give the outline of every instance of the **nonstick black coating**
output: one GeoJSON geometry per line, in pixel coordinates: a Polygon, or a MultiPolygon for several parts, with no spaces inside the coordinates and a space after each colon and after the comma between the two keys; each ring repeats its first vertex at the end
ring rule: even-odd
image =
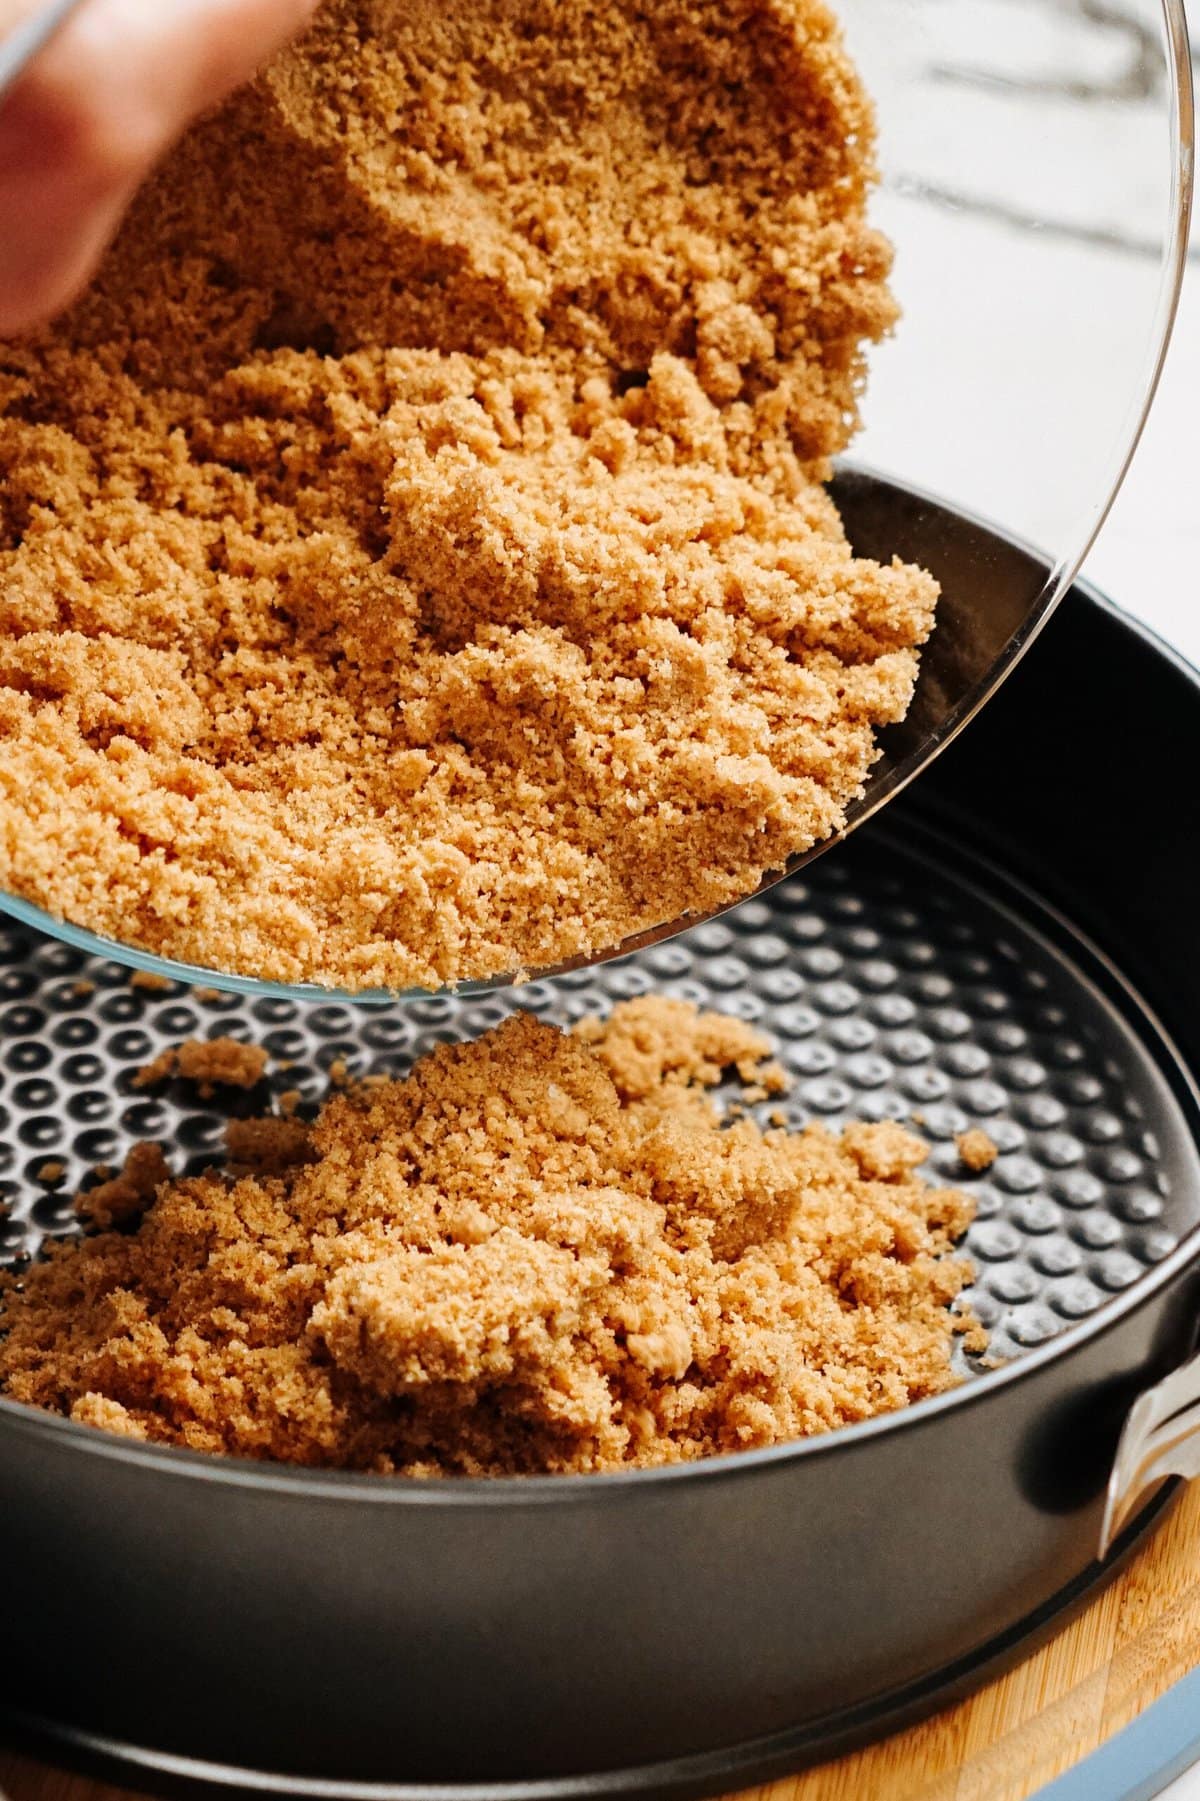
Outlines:
{"type": "MultiPolygon", "coordinates": [[[[982,900],[946,880],[971,839],[1122,951],[1122,970],[1172,1022],[1189,1059],[1195,1056],[1197,981],[1192,962],[1161,966],[1196,916],[1195,839],[1157,775],[1161,757],[1194,740],[1200,709],[1193,677],[1079,588],[1004,694],[881,826],[807,874],[805,896],[781,895],[779,918],[736,920],[706,958],[742,957],[725,992],[743,1005],[789,972],[801,987],[768,1003],[816,1014],[816,1023],[786,1039],[803,1111],[924,1110],[943,1165],[969,1088],[1005,1074],[1004,1108],[982,1123],[1021,1131],[981,1190],[983,1301],[1013,1351],[1037,1341],[1036,1319],[1060,1336],[936,1403],[801,1447],[629,1477],[442,1486],[302,1475],[153,1451],[0,1405],[8,1630],[0,1643],[2,1697],[14,1714],[172,1759],[257,1770],[286,1793],[305,1779],[327,1794],[428,1786],[693,1792],[780,1771],[962,1685],[1088,1589],[1110,1454],[1128,1401],[1191,1348],[1196,1294],[1191,1243],[1167,1250],[1200,1215],[1188,1084],[1116,978],[1076,942],[1073,971],[1056,953],[1071,934],[1017,897],[1015,923],[997,925],[998,878],[982,900]],[[946,1032],[909,1064],[893,1053],[908,1023],[878,1015],[891,995],[943,1013],[946,1032]],[[1175,842],[1170,880],[1147,899],[1136,854],[1113,854],[1112,821],[1133,819],[1139,844],[1175,842]],[[851,935],[877,929],[853,903],[913,911],[899,938],[925,948],[910,966],[851,935]],[[1113,707],[1134,692],[1148,733],[1114,730],[1113,707]],[[1023,1044],[988,1039],[1021,1003],[1023,1044]],[[1015,953],[1016,985],[997,978],[1004,929],[1015,953]],[[911,892],[873,902],[871,884],[898,876],[911,892]],[[950,1085],[922,1098],[904,1080],[921,1071],[950,1085]],[[853,1019],[875,1026],[871,1044],[837,1040],[853,1019]],[[896,980],[872,989],[869,963],[899,963],[896,980]],[[978,996],[1004,991],[1007,1005],[990,1017],[978,996]],[[756,962],[754,947],[775,936],[785,948],[756,962]],[[843,958],[837,969],[810,960],[823,947],[843,958]],[[833,1091],[853,1058],[863,1079],[833,1091]]],[[[954,581],[1004,578],[1019,549],[929,502],[857,477],[841,496],[860,550],[874,532],[954,581]]],[[[52,1190],[14,1220],[9,1238],[62,1221],[52,1190]]],[[[183,997],[137,997],[137,1028],[183,997]]],[[[52,1018],[12,1041],[54,1038],[52,1018]]],[[[44,1159],[80,1154],[70,1133],[44,1159]]],[[[130,991],[102,985],[95,1007],[130,991]]],[[[375,1053],[411,1055],[412,1037],[375,1053]]],[[[652,968],[663,984],[695,973],[652,968]]]]}

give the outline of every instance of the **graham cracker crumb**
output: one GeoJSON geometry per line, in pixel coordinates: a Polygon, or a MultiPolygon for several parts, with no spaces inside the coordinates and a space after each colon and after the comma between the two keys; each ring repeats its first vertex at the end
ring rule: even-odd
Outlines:
{"type": "Polygon", "coordinates": [[[261,1080],[269,1061],[269,1054],[263,1047],[244,1043],[226,1035],[208,1040],[188,1040],[163,1052],[136,1072],[132,1080],[135,1087],[151,1086],[177,1075],[198,1085],[201,1095],[207,1099],[218,1085],[250,1090],[261,1080]]]}
{"type": "Polygon", "coordinates": [[[888,1126],[763,1132],[750,1117],[724,1125],[708,1094],[733,1059],[760,1062],[768,1047],[743,1025],[674,1002],[636,999],[566,1035],[521,1013],[472,1043],[437,1047],[406,1079],[331,1097],[306,1137],[307,1163],[273,1158],[286,1120],[231,1128],[231,1149],[269,1151],[267,1168],[163,1181],[136,1230],[57,1244],[20,1281],[0,1276],[0,1387],[9,1397],[153,1440],[239,1456],[418,1475],[610,1470],[681,1461],[829,1430],[943,1391],[952,1384],[951,1345],[973,1322],[952,1310],[971,1270],[952,1250],[972,1215],[968,1199],[927,1185],[914,1173],[915,1142],[888,1126]]]}
{"type": "Polygon", "coordinates": [[[961,1161],[971,1172],[981,1172],[991,1167],[999,1155],[998,1147],[982,1128],[971,1128],[957,1136],[955,1141],[961,1161]]]}
{"type": "Polygon", "coordinates": [[[83,999],[90,997],[95,991],[95,982],[84,979],[74,982],[71,986],[71,992],[76,998],[83,999]]]}
{"type": "Polygon", "coordinates": [[[178,1075],[185,1079],[200,1084],[202,1092],[215,1086],[228,1086],[249,1090],[256,1086],[263,1076],[269,1061],[269,1053],[260,1045],[245,1043],[227,1036],[222,1036],[209,1040],[189,1040],[180,1044],[176,1053],[178,1075]]]}
{"type": "Polygon", "coordinates": [[[89,1425],[125,1437],[142,1440],[148,1437],[146,1430],[121,1404],[95,1392],[88,1392],[75,1401],[70,1408],[69,1417],[78,1423],[89,1425]]]}
{"type": "Polygon", "coordinates": [[[76,1211],[100,1229],[123,1225],[144,1213],[153,1201],[157,1190],[170,1180],[171,1172],[161,1147],[155,1143],[142,1142],[131,1148],[118,1175],[77,1196],[76,1211]]]}
{"type": "Polygon", "coordinates": [[[138,1069],[131,1079],[133,1087],[140,1088],[153,1086],[173,1078],[177,1068],[177,1051],[175,1047],[167,1047],[149,1062],[138,1069]]]}
{"type": "Polygon", "coordinates": [[[240,1173],[275,1174],[314,1159],[309,1128],[305,1122],[289,1118],[267,1117],[253,1120],[231,1120],[226,1124],[225,1137],[231,1165],[240,1173]]]}
{"type": "Polygon", "coordinates": [[[928,1155],[927,1143],[897,1123],[888,1121],[876,1124],[854,1123],[846,1127],[842,1140],[844,1146],[859,1163],[865,1174],[870,1173],[889,1178],[902,1177],[919,1167],[928,1155]]]}
{"type": "Polygon", "coordinates": [[[298,1089],[289,1089],[280,1093],[278,1097],[278,1104],[281,1114],[285,1119],[293,1116],[302,1103],[303,1099],[302,1092],[298,1089]]]}
{"type": "Polygon", "coordinates": [[[618,1005],[607,1019],[587,1018],[574,1026],[573,1036],[592,1047],[626,1100],[639,1100],[667,1087],[713,1087],[732,1069],[744,1087],[757,1087],[763,1094],[780,1092],[787,1087],[787,1076],[772,1056],[772,1041],[745,1022],[716,1012],[701,1012],[693,1003],[652,995],[618,1005]]]}
{"type": "Polygon", "coordinates": [[[889,246],[866,220],[875,171],[873,111],[821,0],[557,0],[327,0],[308,35],[187,136],[144,189],[94,283],[65,319],[0,351],[0,884],[57,915],[167,957],[272,979],[370,987],[436,986],[588,957],[664,920],[725,905],[842,824],[876,757],[876,728],[905,714],[937,587],[919,568],[854,557],[824,483],[857,425],[866,347],[893,327],[889,246]]]}
{"type": "Polygon", "coordinates": [[[221,991],[210,987],[202,986],[192,987],[191,995],[194,1000],[201,1004],[210,1004],[221,999],[221,991]]]}
{"type": "Polygon", "coordinates": [[[57,1182],[62,1178],[66,1170],[66,1164],[60,1161],[53,1160],[47,1162],[40,1167],[37,1173],[37,1179],[41,1182],[49,1184],[57,1182]]]}

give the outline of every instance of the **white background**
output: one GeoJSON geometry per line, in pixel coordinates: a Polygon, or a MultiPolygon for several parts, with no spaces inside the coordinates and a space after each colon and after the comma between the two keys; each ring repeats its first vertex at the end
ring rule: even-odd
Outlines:
{"type": "MultiPolygon", "coordinates": [[[[1193,253],[1177,330],[1161,389],[1133,467],[1085,570],[1118,603],[1148,622],[1200,666],[1200,302],[1200,263],[1193,253]]],[[[1193,231],[1194,242],[1200,244],[1200,233],[1193,231]]]]}

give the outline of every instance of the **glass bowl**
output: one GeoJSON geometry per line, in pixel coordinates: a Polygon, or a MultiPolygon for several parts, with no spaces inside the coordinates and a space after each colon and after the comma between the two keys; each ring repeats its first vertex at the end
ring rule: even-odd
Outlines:
{"type": "MultiPolygon", "coordinates": [[[[1120,7],[1090,7],[1081,0],[837,0],[835,9],[878,112],[881,179],[872,216],[896,246],[893,286],[905,314],[895,334],[872,352],[863,428],[848,462],[981,517],[1040,547],[1043,567],[1025,564],[979,663],[939,715],[935,732],[899,734],[850,813],[847,831],[879,809],[967,722],[1026,648],[1078,571],[1129,466],[1158,383],[1186,264],[1194,132],[1190,55],[1183,0],[1123,0],[1120,7]]],[[[283,984],[172,961],[84,930],[12,895],[0,894],[0,910],[82,951],[183,983],[269,997],[378,1005],[428,994],[283,984]]],[[[691,915],[614,948],[600,963],[699,922],[691,915]]],[[[936,629],[913,715],[922,718],[922,690],[937,686],[936,629]]],[[[497,978],[459,984],[458,993],[483,992],[506,984],[497,978]]]]}

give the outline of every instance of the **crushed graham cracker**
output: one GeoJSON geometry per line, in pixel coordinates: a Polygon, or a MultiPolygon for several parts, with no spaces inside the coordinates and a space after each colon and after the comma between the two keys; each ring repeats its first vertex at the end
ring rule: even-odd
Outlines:
{"type": "Polygon", "coordinates": [[[90,290],[59,324],[0,348],[0,885],[90,929],[176,959],[277,980],[408,987],[545,968],[685,914],[719,907],[840,826],[876,755],[875,728],[905,714],[937,587],[919,568],[855,558],[823,484],[856,426],[866,346],[893,326],[889,245],[866,221],[874,170],[872,109],[822,0],[555,0],[326,0],[309,35],[189,135],[147,185],[90,290]]]}
{"type": "Polygon", "coordinates": [[[231,1120],[226,1123],[225,1136],[230,1165],[235,1171],[251,1171],[258,1174],[276,1174],[300,1164],[316,1160],[307,1122],[283,1115],[247,1120],[231,1120]]]}
{"type": "Polygon", "coordinates": [[[169,1047],[137,1071],[132,1078],[134,1087],[153,1086],[177,1076],[197,1084],[202,1097],[208,1098],[218,1086],[252,1089],[261,1080],[269,1061],[269,1053],[262,1046],[246,1043],[228,1036],[221,1036],[208,1040],[186,1040],[176,1047],[169,1047]]]}
{"type": "Polygon", "coordinates": [[[962,1163],[973,1172],[981,1172],[991,1167],[999,1155],[999,1148],[982,1128],[971,1128],[956,1136],[955,1143],[962,1163]]]}
{"type": "Polygon", "coordinates": [[[140,991],[155,993],[164,993],[172,991],[175,985],[171,978],[153,971],[141,969],[134,969],[129,976],[129,986],[140,991]]]}
{"type": "Polygon", "coordinates": [[[834,1429],[948,1389],[954,1335],[979,1329],[953,1306],[971,1270],[952,1250],[971,1217],[970,1201],[915,1174],[926,1147],[896,1126],[763,1132],[749,1117],[724,1126],[707,1093],[732,1063],[754,1070],[771,1052],[746,1026],[651,997],[618,1005],[608,1026],[588,1021],[571,1035],[519,1014],[470,1044],[438,1047],[403,1080],[332,1096],[304,1138],[302,1163],[279,1157],[281,1119],[230,1128],[232,1150],[266,1157],[258,1172],[164,1180],[134,1229],[54,1245],[20,1280],[0,1276],[0,1389],[10,1397],[130,1435],[230,1455],[422,1475],[607,1470],[680,1461],[834,1429]]]}
{"type": "Polygon", "coordinates": [[[81,1217],[102,1228],[124,1225],[145,1213],[153,1201],[157,1190],[170,1180],[171,1172],[161,1146],[150,1142],[141,1142],[131,1147],[118,1174],[81,1193],[76,1199],[76,1210],[81,1217]]]}

